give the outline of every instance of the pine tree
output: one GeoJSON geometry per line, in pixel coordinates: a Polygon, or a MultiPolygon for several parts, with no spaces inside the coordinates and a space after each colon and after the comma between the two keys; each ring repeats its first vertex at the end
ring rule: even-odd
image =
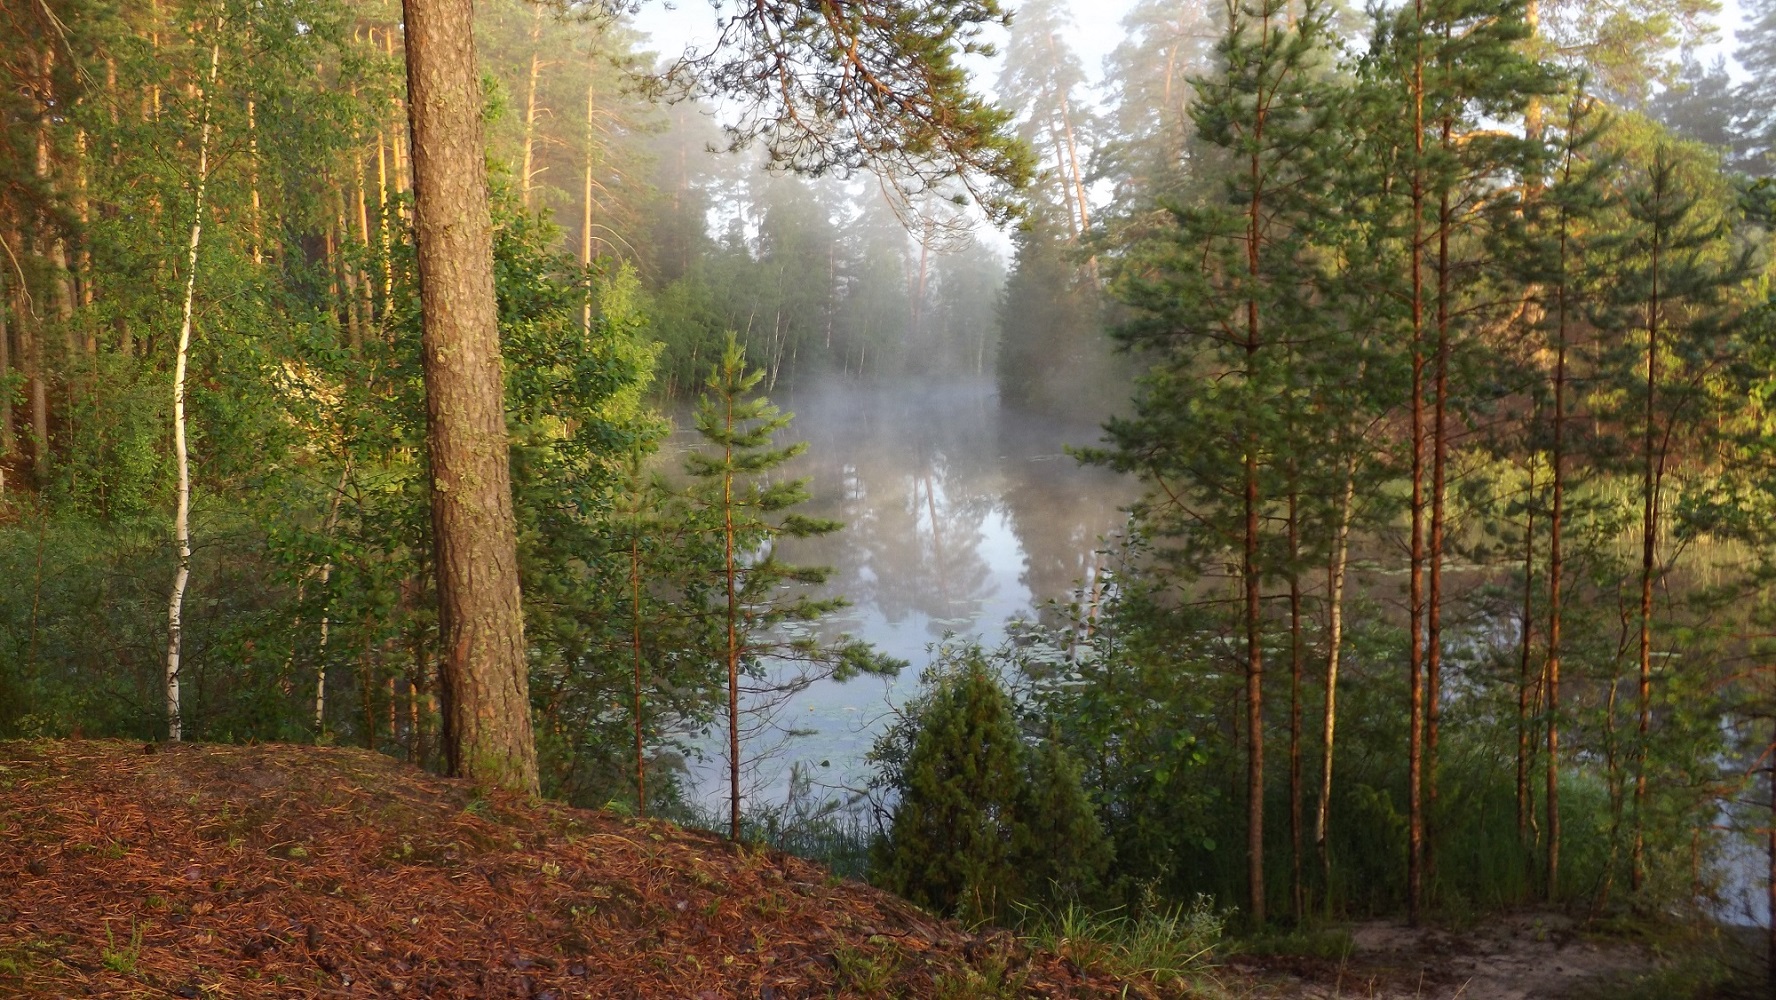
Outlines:
{"type": "Polygon", "coordinates": [[[1020,808],[1024,840],[1019,846],[1019,868],[1031,899],[1053,906],[1092,901],[1100,895],[1113,854],[1094,805],[1083,787],[1083,768],[1077,759],[1062,745],[1059,729],[1053,727],[1029,757],[1028,789],[1020,808]]]}
{"type": "MultiPolygon", "coordinates": [[[[878,884],[938,912],[979,920],[1003,915],[1024,895],[1030,873],[1020,868],[1020,849],[1031,839],[1023,811],[1031,796],[1026,769],[1026,755],[1011,704],[982,653],[977,648],[951,653],[937,668],[927,699],[906,716],[917,730],[889,781],[899,795],[888,836],[876,845],[872,866],[878,884]]],[[[898,756],[888,750],[895,733],[878,742],[877,758],[898,756]]]]}
{"type": "Polygon", "coordinates": [[[1316,275],[1309,248],[1313,224],[1316,159],[1337,131],[1329,127],[1330,101],[1322,85],[1328,66],[1325,14],[1312,6],[1290,27],[1282,0],[1230,8],[1230,22],[1218,51],[1225,67],[1221,76],[1194,81],[1199,98],[1192,111],[1218,189],[1200,205],[1175,208],[1176,225],[1132,253],[1114,290],[1137,314],[1118,334],[1131,347],[1149,354],[1155,365],[1141,380],[1133,418],[1112,420],[1107,428],[1114,447],[1094,457],[1143,477],[1152,489],[1139,514],[1156,537],[1168,541],[1167,556],[1184,566],[1201,568],[1235,549],[1242,624],[1246,754],[1247,916],[1257,926],[1266,921],[1264,869],[1264,580],[1282,567],[1266,564],[1265,513],[1278,493],[1278,428],[1290,359],[1287,338],[1314,310],[1316,275]]]}
{"type": "Polygon", "coordinates": [[[1776,175],[1776,0],[1753,0],[1745,5],[1745,22],[1738,35],[1739,45],[1734,54],[1747,75],[1735,90],[1734,99],[1737,111],[1733,125],[1740,148],[1741,161],[1749,172],[1759,176],[1776,175]]]}
{"type": "Polygon", "coordinates": [[[719,580],[713,606],[722,630],[716,653],[725,668],[730,840],[740,840],[743,735],[755,735],[770,723],[770,714],[788,698],[824,676],[844,680],[859,672],[894,673],[901,664],[844,635],[822,641],[806,628],[847,605],[843,598],[810,596],[805,589],[825,583],[830,570],[785,563],[782,550],[786,541],[829,534],[842,528],[838,521],[808,517],[791,510],[809,499],[808,480],[774,478],[772,473],[806,450],[805,442],[778,447],[773,439],[794,418],[754,392],[766,371],[748,368],[744,350],[731,332],[719,364],[710,374],[696,412],[696,428],[710,451],[689,453],[685,466],[694,480],[689,499],[718,550],[711,574],[719,580]],[[755,721],[751,733],[742,730],[742,701],[755,721]]]}

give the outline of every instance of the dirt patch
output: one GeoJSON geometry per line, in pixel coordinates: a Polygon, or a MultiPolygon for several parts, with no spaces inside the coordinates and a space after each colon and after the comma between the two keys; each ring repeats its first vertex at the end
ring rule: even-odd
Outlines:
{"type": "Polygon", "coordinates": [[[738,849],[715,837],[655,823],[489,795],[364,751],[283,746],[149,746],[111,742],[0,742],[0,996],[211,997],[666,998],[776,1000],[827,996],[1098,997],[1151,995],[1147,985],[1120,983],[1053,955],[1031,952],[1004,933],[974,934],[867,886],[836,879],[820,867],[780,853],[738,849]]]}
{"type": "Polygon", "coordinates": [[[1585,936],[1571,919],[1558,913],[1528,912],[1497,917],[1476,928],[1459,932],[1434,928],[1410,928],[1396,923],[1368,922],[1351,928],[1352,952],[1345,960],[1242,955],[1231,960],[1223,970],[1255,980],[1254,996],[1296,1000],[1560,1000],[1593,985],[1621,978],[1650,968],[1655,960],[1642,948],[1624,941],[1600,941],[1585,936]]]}

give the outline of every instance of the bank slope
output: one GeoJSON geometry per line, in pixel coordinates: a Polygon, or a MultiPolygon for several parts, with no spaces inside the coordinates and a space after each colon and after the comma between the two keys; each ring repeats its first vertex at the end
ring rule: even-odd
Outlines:
{"type": "Polygon", "coordinates": [[[99,741],[0,742],[0,996],[212,997],[375,996],[566,998],[707,998],[1121,996],[1126,984],[1022,947],[1006,934],[974,934],[867,886],[839,880],[814,864],[773,852],[735,848],[708,834],[502,795],[480,797],[470,787],[362,750],[282,746],[161,746],[99,741]]]}

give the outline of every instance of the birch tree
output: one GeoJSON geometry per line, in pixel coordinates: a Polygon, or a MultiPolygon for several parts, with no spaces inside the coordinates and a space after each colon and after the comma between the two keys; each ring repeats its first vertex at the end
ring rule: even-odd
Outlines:
{"type": "Polygon", "coordinates": [[[178,483],[173,527],[178,559],[168,603],[168,639],[165,672],[166,714],[170,741],[179,742],[183,734],[180,667],[183,648],[183,601],[189,581],[192,555],[190,532],[191,481],[186,418],[186,377],[193,325],[193,308],[209,166],[209,152],[211,135],[210,102],[219,71],[222,22],[218,18],[215,27],[217,37],[212,40],[207,86],[201,96],[201,124],[181,323],[173,377],[172,412],[178,483]]]}

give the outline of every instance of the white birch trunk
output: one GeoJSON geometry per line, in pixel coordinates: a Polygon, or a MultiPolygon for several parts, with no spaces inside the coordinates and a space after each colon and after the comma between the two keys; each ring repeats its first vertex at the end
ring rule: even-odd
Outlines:
{"type": "Polygon", "coordinates": [[[1320,794],[1317,804],[1315,832],[1316,846],[1328,879],[1327,893],[1330,893],[1329,806],[1332,789],[1336,723],[1336,699],[1343,628],[1343,603],[1346,580],[1349,537],[1355,490],[1355,462],[1353,458],[1347,462],[1346,479],[1339,514],[1335,550],[1329,574],[1329,614],[1326,662],[1326,685],[1322,740],[1323,757],[1320,794]]]}
{"type": "Polygon", "coordinates": [[[219,40],[213,43],[208,87],[202,97],[203,107],[193,217],[189,245],[187,279],[173,385],[174,440],[178,475],[178,490],[174,527],[178,555],[177,566],[168,606],[169,633],[165,677],[166,705],[170,741],[179,742],[182,738],[180,671],[182,648],[182,604],[190,573],[191,551],[189,528],[190,496],[190,478],[185,415],[185,383],[191,335],[197,259],[201,237],[208,167],[207,155],[211,131],[209,103],[219,69],[219,40]]]}

